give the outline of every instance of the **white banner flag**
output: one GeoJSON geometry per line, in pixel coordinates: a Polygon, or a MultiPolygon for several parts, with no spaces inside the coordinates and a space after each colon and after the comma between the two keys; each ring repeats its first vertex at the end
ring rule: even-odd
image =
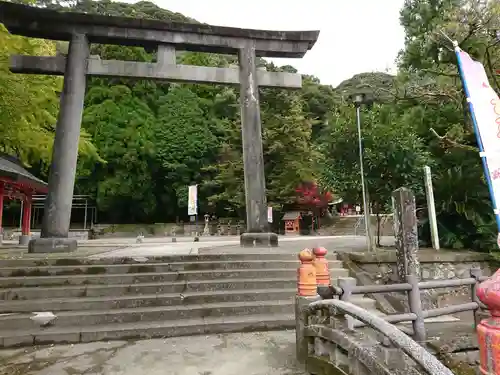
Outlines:
{"type": "Polygon", "coordinates": [[[268,223],[273,223],[273,208],[269,206],[268,209],[267,213],[268,219],[268,223]]]}
{"type": "Polygon", "coordinates": [[[500,202],[500,100],[495,90],[491,87],[484,67],[481,63],[474,60],[465,52],[456,47],[456,52],[463,81],[464,87],[470,107],[471,114],[474,122],[477,139],[490,191],[493,206],[500,232],[500,219],[498,205],[500,202]]]}
{"type": "Polygon", "coordinates": [[[197,215],[197,185],[191,185],[190,187],[189,185],[188,196],[188,215],[197,215]]]}

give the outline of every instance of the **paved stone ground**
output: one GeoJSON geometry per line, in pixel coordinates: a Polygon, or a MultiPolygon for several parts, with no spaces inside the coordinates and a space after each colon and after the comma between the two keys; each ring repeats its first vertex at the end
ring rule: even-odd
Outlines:
{"type": "MultiPolygon", "coordinates": [[[[280,238],[279,247],[275,248],[247,248],[243,251],[250,253],[267,253],[292,252],[298,254],[299,251],[306,247],[311,248],[318,246],[322,246],[333,252],[337,250],[341,250],[345,252],[359,252],[366,251],[366,237],[362,236],[306,236],[302,237],[294,237],[280,238]]],[[[236,244],[227,244],[223,246],[215,246],[207,245],[199,248],[199,254],[241,253],[242,249],[239,244],[239,239],[236,244]]],[[[394,246],[394,237],[381,237],[381,245],[386,246],[394,246]]]]}
{"type": "MultiPolygon", "coordinates": [[[[332,251],[341,248],[345,251],[366,251],[366,238],[362,236],[301,236],[291,237],[280,236],[278,248],[241,248],[239,244],[239,237],[233,237],[216,237],[200,238],[200,242],[193,242],[187,238],[179,239],[177,243],[166,242],[164,238],[163,243],[152,239],[141,244],[136,244],[130,243],[118,249],[107,252],[94,255],[93,257],[110,257],[155,256],[181,254],[235,253],[248,252],[298,252],[305,247],[323,246],[332,251]]],[[[393,237],[387,237],[382,240],[384,245],[392,245],[394,241],[393,237]]]]}
{"type": "Polygon", "coordinates": [[[282,332],[243,333],[134,341],[118,341],[71,345],[65,345],[0,351],[0,375],[181,375],[307,375],[295,361],[295,331],[280,331],[282,332]]]}
{"type": "MultiPolygon", "coordinates": [[[[5,241],[0,248],[0,259],[19,258],[56,258],[63,257],[68,258],[89,257],[93,258],[114,257],[155,256],[217,253],[248,252],[297,252],[306,247],[323,246],[332,251],[336,249],[343,249],[343,251],[364,251],[366,247],[366,238],[362,236],[280,236],[278,248],[252,248],[242,249],[239,245],[239,236],[211,236],[209,237],[201,237],[199,242],[194,242],[192,237],[179,237],[176,243],[172,243],[170,237],[145,238],[143,243],[136,243],[136,238],[117,238],[79,241],[79,248],[73,253],[29,254],[26,246],[20,246],[11,241],[5,241]]],[[[394,245],[393,237],[382,237],[382,245],[394,245]]]]}

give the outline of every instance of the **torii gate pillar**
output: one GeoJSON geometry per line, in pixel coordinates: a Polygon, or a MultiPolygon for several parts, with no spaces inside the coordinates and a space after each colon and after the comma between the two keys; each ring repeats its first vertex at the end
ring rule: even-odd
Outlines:
{"type": "Polygon", "coordinates": [[[60,101],[60,111],[58,117],[53,149],[52,160],[49,176],[49,192],[46,199],[40,238],[30,241],[29,252],[42,252],[46,249],[60,249],[64,251],[70,251],[76,249],[77,243],[76,239],[68,239],[78,152],[79,139],[86,85],[87,60],[89,56],[89,43],[85,34],[73,34],[69,46],[69,50],[65,68],[63,90],[60,101]]]}
{"type": "Polygon", "coordinates": [[[260,115],[259,92],[256,77],[256,56],[254,43],[248,42],[239,52],[240,80],[240,98],[242,133],[245,191],[247,232],[242,234],[240,238],[241,245],[245,247],[251,247],[258,245],[278,246],[278,235],[270,232],[267,217],[267,203],[265,181],[262,136],[262,128],[260,115]],[[261,140],[256,143],[256,139],[261,140]]]}
{"type": "Polygon", "coordinates": [[[68,56],[11,56],[11,72],[22,73],[64,75],[64,85],[54,144],[52,162],[49,178],[49,192],[46,200],[41,238],[32,240],[29,246],[29,252],[57,252],[74,250],[77,246],[76,239],[68,239],[77,157],[78,143],[84,102],[86,75],[113,77],[151,79],[179,82],[213,83],[231,85],[240,85],[240,96],[247,223],[247,231],[241,237],[241,246],[278,246],[278,236],[270,232],[267,217],[267,206],[259,99],[259,86],[299,89],[302,84],[301,75],[292,73],[260,71],[256,69],[256,57],[301,57],[315,44],[320,31],[276,31],[241,29],[199,24],[175,23],[161,21],[55,11],[0,1],[0,20],[12,34],[56,40],[68,40],[70,44],[68,56]],[[128,61],[104,60],[89,55],[89,43],[99,43],[151,47],[156,46],[158,53],[157,63],[149,63],[128,61]],[[239,69],[176,65],[175,49],[228,54],[237,54],[239,58],[239,69]]]}

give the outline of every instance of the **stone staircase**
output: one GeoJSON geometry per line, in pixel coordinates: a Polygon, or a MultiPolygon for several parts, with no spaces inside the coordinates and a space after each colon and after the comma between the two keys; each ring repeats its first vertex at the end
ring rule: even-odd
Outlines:
{"type": "MultiPolygon", "coordinates": [[[[321,227],[318,231],[318,235],[343,235],[347,236],[349,235],[366,236],[366,231],[364,221],[364,217],[356,216],[337,216],[332,219],[331,225],[321,227]]],[[[381,216],[381,236],[394,236],[393,223],[392,217],[381,216]]],[[[377,220],[376,216],[372,215],[370,221],[371,219],[372,230],[375,234],[377,230],[377,220]]]]}
{"type": "MultiPolygon", "coordinates": [[[[87,259],[17,259],[0,261],[0,347],[41,344],[86,342],[117,339],[178,336],[227,332],[284,329],[294,328],[294,296],[296,292],[296,271],[299,263],[295,254],[289,253],[241,254],[178,256],[134,259],[127,258],[87,259]],[[56,317],[49,326],[41,327],[39,322],[32,319],[37,312],[52,312],[56,317]]],[[[347,272],[333,254],[328,256],[332,279],[348,276],[347,272]]],[[[358,297],[357,302],[365,307],[374,307],[374,301],[358,297]]]]}

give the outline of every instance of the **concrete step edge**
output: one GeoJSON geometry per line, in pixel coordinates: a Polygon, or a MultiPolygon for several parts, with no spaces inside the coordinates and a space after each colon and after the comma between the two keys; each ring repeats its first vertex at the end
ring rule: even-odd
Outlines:
{"type": "MultiPolygon", "coordinates": [[[[2,267],[0,264],[0,274],[19,271],[28,273],[31,272],[46,272],[56,270],[62,272],[76,270],[91,269],[122,270],[120,269],[128,270],[131,268],[159,268],[163,267],[175,269],[186,267],[204,266],[215,265],[220,267],[213,268],[213,270],[222,269],[239,269],[238,267],[230,268],[223,266],[230,265],[258,265],[274,263],[278,266],[281,264],[288,266],[293,265],[300,266],[297,260],[266,259],[264,260],[209,261],[182,262],[164,263],[145,263],[123,264],[93,264],[58,266],[60,265],[19,267],[20,266],[8,267],[2,267]]],[[[335,268],[342,265],[342,262],[338,260],[328,262],[335,268]]],[[[30,276],[29,274],[23,276],[30,276]]]]}
{"type": "MultiPolygon", "coordinates": [[[[176,298],[180,296],[184,298],[195,297],[213,296],[236,295],[261,294],[276,293],[290,294],[290,296],[294,296],[296,292],[296,288],[270,288],[268,289],[254,289],[232,290],[209,291],[203,292],[166,293],[145,294],[127,295],[108,297],[110,296],[96,297],[86,297],[86,296],[71,298],[61,297],[63,298],[54,298],[44,299],[44,303],[59,303],[61,302],[70,303],[100,302],[109,301],[112,297],[114,301],[121,300],[159,299],[176,298]]],[[[29,299],[25,300],[6,300],[0,301],[0,311],[3,311],[7,306],[18,305],[29,305],[33,303],[34,299],[29,299]]]]}
{"type": "Polygon", "coordinates": [[[197,319],[184,319],[173,321],[159,321],[128,323],[117,323],[102,325],[75,327],[53,327],[38,329],[7,331],[0,331],[0,346],[7,347],[48,344],[88,342],[104,340],[114,340],[136,338],[168,337],[217,333],[242,332],[291,329],[295,328],[295,319],[293,314],[254,314],[245,316],[201,318],[197,319]]]}
{"type": "MultiPolygon", "coordinates": [[[[63,269],[69,269],[67,270],[82,268],[119,268],[142,267],[155,267],[180,266],[185,265],[189,266],[207,264],[248,264],[271,263],[297,264],[295,265],[299,266],[299,260],[269,259],[262,260],[255,259],[251,260],[220,260],[208,261],[176,262],[164,262],[150,263],[146,262],[142,263],[140,262],[129,264],[130,263],[116,264],[92,264],[70,265],[60,265],[34,266],[24,267],[20,266],[4,267],[0,262],[0,271],[19,270],[27,270],[31,269],[38,270],[63,269]]],[[[339,265],[343,262],[339,260],[332,260],[328,262],[335,265],[339,265]]]]}
{"type": "MultiPolygon", "coordinates": [[[[0,277],[0,280],[19,280],[49,278],[65,280],[69,277],[74,278],[87,278],[110,277],[117,277],[129,276],[133,277],[140,276],[151,276],[164,274],[165,275],[191,274],[208,273],[212,273],[216,272],[220,273],[247,272],[262,272],[266,273],[279,271],[282,272],[288,272],[295,273],[297,269],[291,268],[251,268],[249,269],[224,269],[204,270],[186,271],[184,270],[168,272],[155,272],[112,274],[87,274],[65,275],[54,275],[32,276],[16,276],[0,277]]],[[[341,271],[348,271],[344,268],[339,268],[331,268],[329,272],[341,271]]]]}
{"type": "MultiPolygon", "coordinates": [[[[256,252],[222,253],[207,253],[179,255],[151,256],[140,256],[100,257],[81,257],[69,258],[65,257],[45,258],[36,257],[30,258],[28,253],[24,258],[6,258],[0,257],[0,267],[9,266],[9,265],[21,267],[31,264],[35,266],[60,265],[95,265],[118,264],[139,264],[145,261],[152,263],[159,263],[157,262],[170,263],[199,261],[223,261],[227,258],[232,258],[237,261],[243,261],[248,260],[245,258],[254,257],[256,261],[263,257],[263,260],[297,260],[298,253],[302,248],[296,250],[296,252],[282,251],[273,251],[268,253],[256,252]]],[[[329,251],[326,257],[329,261],[333,261],[337,259],[337,254],[333,251],[329,251]]]]}
{"type": "Polygon", "coordinates": [[[183,281],[163,282],[138,283],[128,284],[106,284],[102,285],[98,284],[78,285],[69,285],[61,286],[63,285],[51,286],[31,286],[11,288],[0,288],[0,291],[7,292],[18,292],[23,290],[36,288],[38,290],[76,289],[74,290],[83,289],[103,289],[121,287],[142,287],[159,286],[170,285],[174,286],[185,285],[208,284],[246,283],[247,282],[260,282],[265,283],[296,281],[296,277],[285,277],[283,278],[261,278],[257,279],[251,278],[232,278],[220,279],[198,280],[183,281]]]}
{"type": "MultiPolygon", "coordinates": [[[[43,299],[39,304],[46,304],[54,306],[53,311],[63,312],[73,310],[60,309],[56,306],[59,304],[78,304],[106,302],[112,298],[113,301],[136,301],[145,300],[180,299],[181,303],[167,305],[172,307],[177,306],[186,306],[201,305],[200,303],[192,302],[182,303],[183,299],[193,299],[205,297],[211,297],[238,296],[245,302],[256,302],[265,301],[267,300],[257,299],[249,301],[245,301],[245,296],[250,296],[274,294],[280,295],[280,301],[282,297],[293,299],[296,293],[296,288],[270,288],[266,289],[221,290],[200,292],[196,291],[180,293],[164,293],[138,294],[115,296],[93,296],[51,298],[43,299]]],[[[40,310],[35,306],[40,299],[27,299],[25,300],[5,300],[0,302],[0,313],[9,314],[26,314],[24,313],[40,310]],[[14,311],[23,307],[27,307],[22,311],[14,311]]],[[[357,305],[375,304],[375,301],[365,298],[352,297],[351,302],[357,305]]],[[[211,302],[214,303],[232,303],[229,301],[211,302]]],[[[92,309],[85,309],[85,311],[92,311],[92,309]]],[[[110,308],[116,310],[119,308],[110,308]]],[[[107,307],[104,311],[109,310],[107,307]]]]}
{"type": "MultiPolygon", "coordinates": [[[[67,317],[83,315],[103,315],[112,314],[116,315],[121,314],[142,314],[152,312],[181,311],[180,310],[188,311],[200,309],[214,309],[227,308],[250,307],[283,306],[290,306],[291,308],[294,306],[294,302],[292,298],[285,300],[257,301],[229,302],[223,302],[200,304],[181,305],[169,306],[136,307],[117,309],[93,310],[71,311],[61,311],[54,314],[59,317],[67,317]]],[[[0,322],[5,322],[11,319],[28,318],[34,314],[24,313],[13,313],[0,316],[0,322]]]]}

